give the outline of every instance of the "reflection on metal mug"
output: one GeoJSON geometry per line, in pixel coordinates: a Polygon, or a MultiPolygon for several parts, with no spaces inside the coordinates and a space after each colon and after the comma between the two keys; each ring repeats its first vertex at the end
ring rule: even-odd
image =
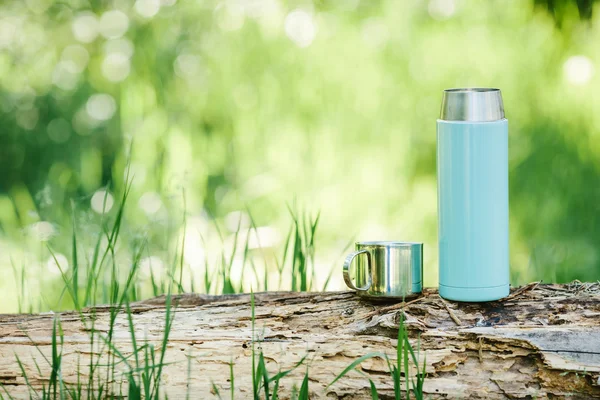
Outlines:
{"type": "Polygon", "coordinates": [[[384,241],[372,241],[370,242],[357,242],[355,246],[356,251],[348,255],[344,261],[343,270],[344,279],[348,287],[357,291],[360,296],[375,298],[392,298],[401,299],[421,293],[422,289],[423,261],[423,243],[384,241]],[[354,273],[351,275],[351,266],[356,259],[354,273]]]}

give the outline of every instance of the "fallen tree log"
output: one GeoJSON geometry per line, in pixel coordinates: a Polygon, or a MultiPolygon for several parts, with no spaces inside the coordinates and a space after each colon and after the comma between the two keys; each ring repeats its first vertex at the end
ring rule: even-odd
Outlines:
{"type": "MultiPolygon", "coordinates": [[[[299,386],[308,367],[310,398],[370,399],[368,376],[375,384],[381,398],[393,398],[393,383],[384,359],[376,357],[364,361],[359,368],[364,374],[353,371],[329,387],[329,383],[354,360],[370,352],[382,352],[395,359],[398,318],[403,311],[411,343],[420,349],[420,360],[426,364],[425,398],[600,398],[600,284],[576,283],[566,285],[530,285],[514,290],[505,300],[480,304],[443,301],[434,290],[426,290],[422,296],[405,303],[391,304],[366,302],[350,292],[308,293],[277,292],[255,294],[255,321],[256,349],[262,349],[270,375],[292,367],[306,355],[305,364],[283,378],[280,384],[280,398],[289,398],[294,385],[299,386]]],[[[190,294],[174,296],[173,321],[162,368],[161,397],[198,399],[213,398],[218,389],[223,398],[230,398],[230,363],[233,363],[235,398],[252,398],[252,321],[249,295],[207,296],[190,294]]],[[[127,314],[121,311],[116,317],[110,347],[100,340],[91,346],[89,322],[95,320],[95,332],[109,335],[110,307],[99,307],[79,312],[37,315],[0,315],[0,397],[28,398],[32,389],[39,390],[48,384],[53,369],[41,354],[51,360],[53,320],[60,320],[63,341],[60,376],[66,387],[90,380],[87,371],[91,359],[101,369],[118,354],[132,360],[132,341],[127,314]],[[27,377],[23,375],[17,356],[27,377]]],[[[165,301],[163,297],[132,304],[132,317],[137,343],[152,343],[160,354],[165,324],[165,301]]],[[[104,390],[127,393],[125,362],[116,364],[113,380],[104,390]]]]}

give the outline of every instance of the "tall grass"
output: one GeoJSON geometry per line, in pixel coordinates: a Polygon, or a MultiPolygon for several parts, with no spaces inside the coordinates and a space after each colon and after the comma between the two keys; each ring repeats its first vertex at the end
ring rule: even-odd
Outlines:
{"type": "MultiPolygon", "coordinates": [[[[302,357],[292,368],[284,371],[280,371],[271,377],[266,367],[264,354],[261,348],[256,355],[256,345],[257,339],[255,333],[255,299],[253,291],[251,294],[251,321],[252,337],[251,341],[252,359],[252,369],[251,373],[253,388],[253,399],[258,400],[262,399],[269,400],[276,400],[280,397],[278,393],[281,379],[299,367],[305,361],[306,356],[302,357]]],[[[308,368],[302,386],[305,387],[305,394],[301,391],[298,399],[308,399],[308,368]]],[[[232,382],[232,400],[234,396],[233,389],[233,379],[232,382]]]]}
{"type": "MultiPolygon", "coordinates": [[[[58,268],[62,282],[58,304],[75,310],[89,336],[89,361],[84,366],[77,362],[77,382],[66,384],[63,379],[63,351],[64,337],[58,313],[53,321],[49,356],[28,336],[41,358],[50,368],[50,376],[43,380],[41,389],[33,387],[22,359],[15,355],[16,360],[30,393],[30,398],[53,399],[94,399],[125,396],[129,399],[146,399],[157,400],[165,397],[162,379],[170,334],[176,313],[172,303],[172,293],[184,293],[185,267],[184,258],[186,216],[183,217],[183,234],[174,246],[173,261],[164,276],[158,276],[150,269],[150,295],[166,294],[163,333],[158,346],[145,338],[136,337],[135,318],[129,303],[141,299],[144,286],[139,277],[141,259],[149,251],[145,237],[131,244],[131,261],[125,265],[117,258],[117,244],[125,222],[125,210],[132,183],[128,180],[113,217],[102,216],[100,233],[94,242],[90,258],[82,258],[82,244],[73,206],[73,222],[69,240],[71,270],[64,268],[53,247],[48,245],[46,249],[58,268]],[[125,314],[131,345],[126,351],[115,342],[117,317],[125,314]],[[97,312],[93,305],[108,304],[108,327],[96,328],[97,312]]],[[[259,275],[256,258],[249,246],[252,235],[259,241],[256,224],[249,209],[250,226],[242,229],[240,221],[233,235],[233,245],[228,252],[223,248],[213,273],[205,258],[204,283],[195,285],[193,274],[189,287],[193,290],[199,287],[208,293],[214,290],[224,294],[243,292],[244,274],[252,273],[259,290],[269,290],[267,259],[259,242],[260,255],[264,263],[264,275],[259,275]],[[242,259],[241,275],[237,284],[231,279],[235,257],[242,259]]],[[[280,255],[274,259],[279,289],[285,277],[294,291],[314,290],[316,236],[321,214],[312,215],[289,206],[291,221],[280,255]]],[[[253,399],[278,400],[282,380],[306,362],[306,355],[288,369],[269,373],[261,342],[256,334],[255,296],[251,293],[252,370],[253,399]]],[[[417,399],[421,399],[425,370],[409,381],[407,377],[409,360],[418,366],[418,352],[411,347],[401,316],[398,337],[398,348],[395,364],[386,355],[371,353],[357,359],[336,377],[332,384],[354,369],[367,358],[379,356],[387,360],[394,386],[397,400],[401,398],[401,374],[405,377],[405,394],[412,392],[417,399]]],[[[18,287],[18,311],[34,311],[33,304],[27,297],[27,277],[25,268],[18,268],[13,260],[13,274],[18,287]]],[[[292,399],[309,399],[309,369],[307,364],[300,386],[293,386],[292,399]]],[[[236,398],[235,385],[235,365],[230,361],[230,399],[236,398]]],[[[373,399],[378,397],[376,385],[369,379],[373,399]]],[[[4,388],[0,392],[0,398],[12,398],[8,390],[4,388]]],[[[215,229],[223,245],[225,240],[216,221],[215,229]]],[[[221,398],[217,383],[212,383],[213,391],[217,397],[221,398]]],[[[35,357],[34,363],[39,376],[44,375],[35,357]]],[[[187,355],[189,381],[192,355],[187,355]]],[[[325,281],[324,289],[331,276],[331,272],[325,281]]],[[[187,398],[191,395],[188,385],[187,398]]],[[[351,245],[351,240],[343,252],[351,245]]]]}
{"type": "MultiPolygon", "coordinates": [[[[424,397],[423,387],[426,376],[426,361],[424,356],[421,368],[419,361],[420,351],[420,338],[419,340],[416,352],[411,345],[406,327],[404,323],[404,315],[402,311],[399,314],[399,323],[396,350],[396,358],[395,362],[389,358],[387,354],[377,352],[369,353],[357,359],[347,366],[328,386],[332,385],[340,379],[352,371],[357,369],[362,362],[368,359],[376,357],[382,358],[386,361],[390,375],[394,385],[394,396],[395,400],[402,400],[403,389],[405,395],[405,399],[409,400],[411,391],[415,399],[422,400],[424,397]],[[416,370],[416,375],[411,377],[410,372],[410,362],[416,370]],[[404,390],[402,383],[402,375],[404,378],[404,390]]],[[[369,377],[370,392],[373,399],[378,399],[379,395],[375,384],[369,377]]]]}
{"type": "MultiPolygon", "coordinates": [[[[86,246],[89,236],[82,237],[81,230],[74,221],[70,229],[68,251],[60,240],[45,242],[43,252],[55,263],[61,281],[57,303],[52,304],[46,300],[44,306],[35,304],[29,296],[30,278],[45,284],[36,296],[43,298],[45,292],[56,292],[38,278],[39,274],[30,275],[23,263],[11,259],[14,280],[16,285],[17,308],[19,312],[36,312],[65,309],[80,310],[100,304],[122,304],[126,292],[129,301],[136,301],[151,296],[155,297],[167,293],[182,293],[186,291],[225,294],[241,293],[248,289],[243,283],[250,284],[259,291],[290,289],[296,291],[308,291],[327,287],[338,260],[333,261],[323,284],[316,288],[315,260],[316,239],[320,218],[320,213],[313,215],[288,206],[291,222],[279,254],[273,249],[266,250],[262,245],[258,227],[249,209],[248,215],[252,224],[243,228],[240,220],[237,227],[230,237],[226,238],[219,223],[213,218],[214,231],[221,244],[221,250],[207,244],[203,236],[197,245],[206,250],[208,255],[204,258],[203,274],[194,275],[192,268],[185,263],[184,250],[189,240],[186,235],[187,218],[184,211],[181,226],[181,234],[175,244],[169,247],[167,257],[171,260],[163,272],[149,268],[147,281],[138,274],[142,259],[148,260],[152,251],[149,241],[143,233],[133,240],[121,237],[125,224],[125,207],[130,195],[131,185],[129,180],[110,217],[107,213],[101,215],[99,233],[92,238],[91,249],[86,246]],[[63,265],[58,252],[70,254],[68,265],[63,265]],[[210,253],[219,253],[215,264],[209,263],[210,253]],[[118,249],[124,241],[129,247],[127,252],[118,249]],[[269,285],[271,275],[276,274],[275,285],[269,285]],[[258,242],[258,248],[250,249],[251,240],[258,242]],[[241,271],[237,270],[234,280],[233,270],[241,266],[241,271]]],[[[350,239],[338,258],[353,244],[350,239]]],[[[76,221],[77,208],[73,204],[72,217],[76,221]]]]}

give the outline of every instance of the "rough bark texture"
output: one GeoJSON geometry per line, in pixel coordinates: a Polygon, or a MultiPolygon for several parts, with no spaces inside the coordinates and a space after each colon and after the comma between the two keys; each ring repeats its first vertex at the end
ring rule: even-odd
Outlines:
{"type": "MultiPolygon", "coordinates": [[[[370,398],[369,383],[365,376],[353,371],[328,388],[328,384],[355,359],[370,352],[384,352],[394,359],[399,315],[404,311],[411,340],[415,348],[420,339],[421,359],[426,361],[427,376],[424,387],[426,398],[600,398],[600,285],[575,283],[567,285],[530,285],[514,290],[506,300],[481,304],[443,301],[434,290],[426,290],[422,296],[404,304],[374,303],[362,300],[351,292],[309,293],[264,293],[256,295],[256,332],[270,373],[290,368],[308,353],[310,398],[333,398],[356,399],[370,398]]],[[[224,398],[229,398],[229,362],[234,362],[236,399],[251,398],[251,311],[249,295],[217,296],[184,295],[176,297],[175,319],[168,344],[162,381],[169,399],[184,399],[189,390],[189,399],[214,398],[213,381],[224,398]],[[192,362],[188,389],[188,356],[192,362]]],[[[0,382],[14,398],[29,398],[29,392],[15,356],[19,357],[26,371],[31,385],[39,389],[52,373],[39,351],[50,357],[53,314],[40,315],[0,315],[0,382]],[[35,366],[34,358],[40,366],[41,374],[35,366]]],[[[80,379],[87,380],[86,369],[92,353],[96,358],[101,346],[90,347],[89,336],[79,314],[62,312],[59,316],[64,334],[62,377],[68,385],[78,382],[77,363],[81,366],[80,379]]],[[[151,341],[159,351],[165,323],[164,297],[133,304],[135,331],[138,342],[151,341]]],[[[362,363],[361,368],[375,383],[382,398],[393,396],[393,384],[383,358],[373,358],[362,363]]],[[[123,312],[117,318],[113,342],[124,355],[131,354],[131,337],[126,316],[123,312]]],[[[282,398],[289,398],[293,385],[299,386],[306,370],[303,365],[282,380],[280,391],[282,398]]],[[[109,308],[100,307],[82,314],[89,321],[95,314],[96,328],[106,333],[109,308]]],[[[126,371],[122,364],[117,371],[126,371]]]]}

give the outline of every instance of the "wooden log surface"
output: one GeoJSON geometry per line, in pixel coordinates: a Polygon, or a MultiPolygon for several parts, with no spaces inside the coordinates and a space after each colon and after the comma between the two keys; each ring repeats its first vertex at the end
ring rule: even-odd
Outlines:
{"type": "MultiPolygon", "coordinates": [[[[523,398],[600,398],[600,284],[574,282],[566,285],[531,284],[514,290],[508,298],[490,303],[458,303],[442,300],[435,290],[425,290],[423,295],[406,303],[375,303],[363,300],[351,292],[305,293],[277,292],[256,294],[255,329],[270,374],[292,367],[307,354],[310,398],[368,399],[370,395],[368,378],[354,370],[331,386],[326,387],[342,370],[359,357],[371,352],[384,352],[394,359],[399,315],[404,312],[411,342],[415,348],[419,343],[421,360],[425,360],[427,376],[423,387],[427,398],[483,398],[488,399],[523,398]]],[[[236,399],[252,398],[251,365],[251,311],[249,295],[208,296],[191,294],[175,296],[174,322],[168,343],[162,380],[165,395],[172,399],[195,399],[216,398],[213,383],[225,398],[229,398],[231,361],[234,365],[236,399]]],[[[89,328],[81,319],[95,319],[95,328],[104,334],[108,332],[109,307],[98,307],[79,314],[73,312],[37,315],[0,315],[0,383],[6,392],[15,398],[29,398],[29,391],[16,357],[21,360],[31,385],[38,389],[47,384],[51,369],[39,352],[50,358],[53,319],[60,318],[63,334],[62,378],[68,386],[87,379],[86,369],[91,357],[106,357],[99,342],[90,348],[89,328]]],[[[165,323],[164,297],[132,304],[135,332],[138,344],[147,341],[160,351],[165,323]]],[[[382,398],[393,396],[393,383],[383,358],[372,358],[362,363],[360,369],[375,383],[382,398]]],[[[116,320],[113,342],[122,355],[132,355],[131,336],[126,314],[121,311],[116,320]]],[[[302,366],[281,380],[280,396],[289,398],[293,385],[300,386],[306,367],[302,366]]],[[[125,365],[119,364],[117,376],[124,380],[125,365]]],[[[121,383],[115,381],[111,388],[116,391],[121,383]]]]}

